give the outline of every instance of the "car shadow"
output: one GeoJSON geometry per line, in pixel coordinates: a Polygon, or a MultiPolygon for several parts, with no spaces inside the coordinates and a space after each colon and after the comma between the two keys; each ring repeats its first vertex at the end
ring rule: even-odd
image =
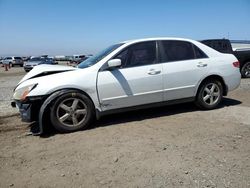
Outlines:
{"type": "MultiPolygon", "coordinates": [[[[132,111],[116,114],[108,115],[102,118],[96,122],[96,124],[95,128],[98,127],[103,127],[111,125],[124,123],[136,121],[141,121],[147,119],[151,119],[165,116],[169,116],[179,114],[187,113],[197,111],[202,111],[193,103],[183,103],[181,104],[172,105],[166,106],[158,107],[146,109],[132,111]]],[[[218,109],[230,106],[233,106],[241,104],[242,102],[237,100],[228,98],[224,98],[220,105],[216,108],[218,109]]]]}
{"type": "MultiPolygon", "coordinates": [[[[194,103],[182,103],[184,104],[179,104],[167,106],[157,107],[139,110],[137,110],[126,112],[109,115],[103,117],[99,120],[97,120],[93,126],[88,129],[88,130],[93,129],[100,127],[104,127],[112,125],[114,125],[131,122],[141,121],[147,119],[152,119],[160,117],[186,113],[197,111],[202,111],[197,107],[196,107],[194,103]]],[[[218,109],[231,106],[235,106],[241,104],[242,102],[237,100],[228,98],[224,98],[220,105],[219,105],[217,109],[218,109]]],[[[41,137],[46,138],[53,136],[59,133],[53,128],[51,124],[41,136],[40,134],[41,137]]],[[[37,135],[37,132],[39,132],[39,126],[37,122],[34,122],[30,124],[30,131],[34,134],[32,135],[37,135]]]]}

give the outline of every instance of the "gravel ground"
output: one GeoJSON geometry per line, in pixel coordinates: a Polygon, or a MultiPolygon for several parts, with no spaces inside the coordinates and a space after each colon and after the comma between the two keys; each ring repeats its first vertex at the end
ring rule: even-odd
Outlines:
{"type": "Polygon", "coordinates": [[[21,79],[25,74],[25,71],[21,68],[12,67],[9,71],[4,71],[3,67],[0,67],[0,90],[1,88],[0,97],[0,117],[11,115],[18,113],[17,109],[13,108],[10,107],[10,103],[12,98],[13,93],[13,89],[14,89],[16,85],[21,79]]]}
{"type": "Polygon", "coordinates": [[[192,104],[184,104],[120,114],[105,117],[100,120],[93,129],[69,134],[53,134],[42,137],[28,136],[29,124],[22,123],[14,110],[9,105],[13,88],[24,74],[21,68],[14,68],[7,73],[0,71],[0,87],[1,91],[0,106],[0,187],[191,187],[239,187],[246,188],[250,186],[250,79],[243,79],[240,87],[228,95],[218,109],[210,111],[200,111],[192,104]]]}

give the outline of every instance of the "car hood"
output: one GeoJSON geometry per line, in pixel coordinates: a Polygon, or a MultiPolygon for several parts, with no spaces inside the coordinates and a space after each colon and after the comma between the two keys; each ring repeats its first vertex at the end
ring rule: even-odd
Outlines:
{"type": "Polygon", "coordinates": [[[42,61],[29,61],[25,64],[28,65],[35,65],[33,64],[38,65],[40,63],[44,62],[42,61]]]}
{"type": "Polygon", "coordinates": [[[48,65],[44,64],[44,65],[35,66],[32,70],[25,75],[18,84],[18,85],[23,82],[29,79],[31,79],[37,77],[45,76],[47,75],[59,73],[67,71],[77,70],[79,68],[69,67],[71,66],[54,65],[48,65]]]}

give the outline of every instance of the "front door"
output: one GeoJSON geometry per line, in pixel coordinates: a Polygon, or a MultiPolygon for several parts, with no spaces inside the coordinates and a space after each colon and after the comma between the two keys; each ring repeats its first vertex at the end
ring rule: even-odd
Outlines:
{"type": "Polygon", "coordinates": [[[132,45],[123,50],[116,56],[112,59],[121,59],[122,63],[122,66],[113,70],[108,70],[100,71],[98,75],[98,79],[97,83],[99,98],[101,105],[103,111],[108,110],[129,107],[152,103],[159,102],[163,101],[163,83],[162,64],[157,64],[156,47],[156,41],[150,41],[148,42],[143,42],[132,45]]]}

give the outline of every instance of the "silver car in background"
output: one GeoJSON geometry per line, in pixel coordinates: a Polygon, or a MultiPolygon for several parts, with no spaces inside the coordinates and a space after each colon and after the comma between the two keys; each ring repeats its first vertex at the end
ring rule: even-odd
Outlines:
{"type": "Polygon", "coordinates": [[[53,65],[58,64],[51,58],[38,57],[34,57],[29,60],[25,62],[23,67],[26,72],[27,72],[34,68],[35,66],[44,64],[53,65]]]}
{"type": "Polygon", "coordinates": [[[8,64],[12,66],[13,67],[17,65],[21,67],[23,67],[23,64],[24,62],[22,58],[17,56],[12,56],[8,57],[5,57],[2,61],[3,64],[8,64]]]}

